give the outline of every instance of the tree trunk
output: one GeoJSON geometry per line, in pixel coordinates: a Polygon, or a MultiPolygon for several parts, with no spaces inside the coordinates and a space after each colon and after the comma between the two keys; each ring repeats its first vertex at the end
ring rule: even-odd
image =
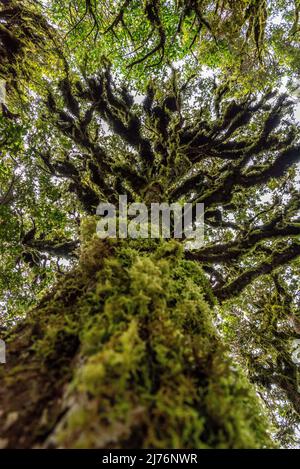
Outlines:
{"type": "Polygon", "coordinates": [[[174,241],[163,242],[155,240],[110,241],[93,238],[83,244],[79,266],[65,277],[15,329],[6,335],[7,364],[0,366],[1,387],[0,392],[0,448],[60,447],[68,448],[259,448],[272,446],[260,403],[248,381],[231,361],[213,323],[213,296],[202,270],[195,262],[184,259],[180,244],[174,241]]]}

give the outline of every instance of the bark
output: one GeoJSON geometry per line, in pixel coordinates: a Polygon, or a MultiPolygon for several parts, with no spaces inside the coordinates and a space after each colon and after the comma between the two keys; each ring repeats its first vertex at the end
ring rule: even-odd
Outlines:
{"type": "Polygon", "coordinates": [[[213,324],[213,308],[214,298],[201,268],[193,261],[185,260],[180,246],[176,241],[163,242],[155,240],[106,241],[93,238],[83,244],[79,266],[68,274],[15,329],[7,333],[6,340],[8,356],[7,364],[0,368],[1,385],[0,390],[0,445],[4,448],[30,448],[35,447],[84,448],[263,448],[272,446],[260,402],[248,381],[232,362],[213,324]]]}

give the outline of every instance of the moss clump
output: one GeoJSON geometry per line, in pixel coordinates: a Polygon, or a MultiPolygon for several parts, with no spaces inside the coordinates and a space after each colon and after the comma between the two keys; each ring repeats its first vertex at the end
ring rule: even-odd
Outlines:
{"type": "MultiPolygon", "coordinates": [[[[78,340],[80,345],[73,377],[65,391],[64,399],[68,410],[45,444],[63,447],[95,447],[214,448],[258,448],[272,446],[266,430],[266,422],[257,399],[245,377],[233,365],[213,326],[211,308],[214,299],[201,268],[194,263],[183,259],[181,247],[177,242],[156,242],[150,253],[145,240],[114,243],[93,239],[85,246],[80,266],[84,280],[84,287],[67,315],[73,313],[76,317],[78,340]]],[[[49,347],[49,338],[46,334],[37,344],[42,350],[46,340],[49,347]]],[[[57,336],[53,335],[53,344],[57,344],[57,336]]]]}
{"type": "Polygon", "coordinates": [[[11,344],[17,359],[5,376],[5,392],[0,390],[0,404],[8,413],[17,412],[18,420],[7,430],[2,430],[0,437],[7,439],[9,447],[46,447],[129,448],[133,447],[164,448],[260,448],[273,446],[266,430],[267,425],[258,400],[246,378],[233,365],[213,323],[212,306],[214,299],[206,278],[198,264],[184,259],[181,247],[176,241],[163,242],[156,240],[102,241],[92,236],[84,242],[78,267],[65,277],[64,281],[54,289],[28,317],[11,344]],[[14,399],[22,383],[21,399],[14,399]]]}

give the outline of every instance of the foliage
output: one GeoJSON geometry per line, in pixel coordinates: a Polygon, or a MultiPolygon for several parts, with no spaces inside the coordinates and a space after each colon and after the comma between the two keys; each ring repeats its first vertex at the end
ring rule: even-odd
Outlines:
{"type": "Polygon", "coordinates": [[[81,0],[76,2],[55,0],[50,3],[49,16],[53,15],[65,34],[65,38],[71,51],[75,56],[76,67],[83,67],[89,74],[99,69],[99,56],[104,55],[122,75],[135,82],[135,86],[144,86],[148,78],[166,74],[169,64],[185,63],[182,73],[193,74],[205,65],[234,82],[238,82],[248,90],[252,90],[254,85],[261,87],[269,80],[273,83],[280,77],[284,69],[296,74],[299,67],[299,50],[297,41],[299,40],[299,2],[292,0],[284,2],[280,0],[218,0],[138,1],[134,0],[102,1],[81,0]]]}

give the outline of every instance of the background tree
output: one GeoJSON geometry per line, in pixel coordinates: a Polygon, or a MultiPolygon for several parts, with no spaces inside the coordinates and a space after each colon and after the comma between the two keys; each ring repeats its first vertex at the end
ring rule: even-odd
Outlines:
{"type": "Polygon", "coordinates": [[[198,1],[192,0],[167,2],[163,1],[141,1],[130,0],[109,2],[82,0],[75,2],[63,2],[55,0],[49,4],[49,16],[53,15],[65,33],[65,38],[76,59],[76,63],[87,69],[90,74],[99,69],[99,54],[105,54],[116,68],[135,82],[136,87],[144,86],[144,79],[154,74],[156,77],[164,73],[168,62],[185,62],[184,73],[195,73],[205,65],[233,82],[238,82],[245,92],[257,87],[262,88],[267,81],[274,83],[285,74],[298,76],[299,62],[299,2],[292,0],[285,2],[278,0],[246,0],[198,1]],[[79,40],[82,47],[77,47],[79,40]]]}

